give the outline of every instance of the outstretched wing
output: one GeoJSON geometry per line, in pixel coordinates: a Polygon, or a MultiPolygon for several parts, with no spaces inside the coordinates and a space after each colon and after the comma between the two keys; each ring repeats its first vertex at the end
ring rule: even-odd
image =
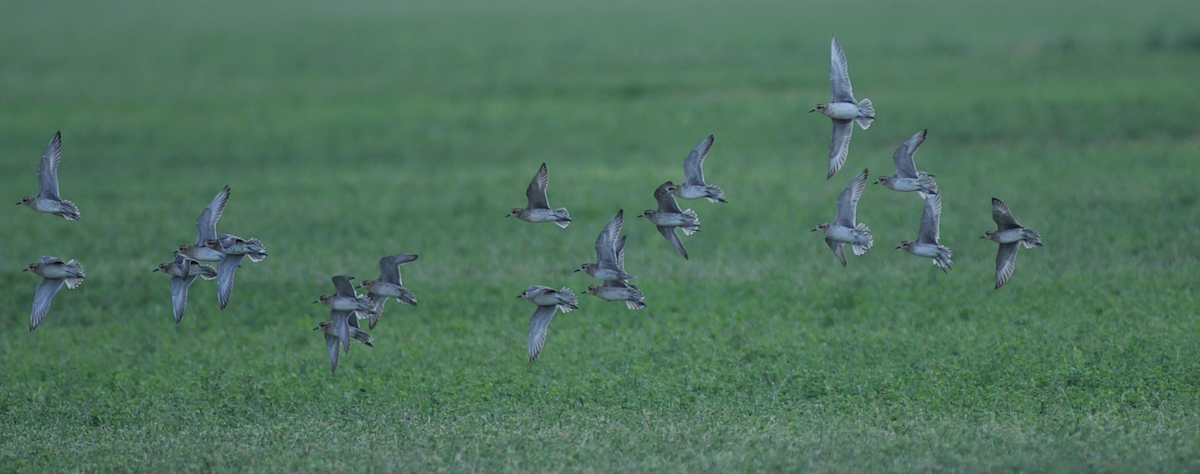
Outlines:
{"type": "Polygon", "coordinates": [[[527,189],[528,208],[533,209],[538,208],[549,209],[548,201],[546,193],[548,185],[548,171],[545,163],[543,163],[527,189]]]}
{"type": "Polygon", "coordinates": [[[354,278],[353,276],[345,275],[338,275],[331,278],[335,288],[335,292],[337,296],[353,297],[357,296],[355,291],[351,282],[354,278]]]}
{"type": "Polygon", "coordinates": [[[831,102],[855,102],[853,95],[851,83],[848,74],[848,69],[846,57],[843,50],[834,36],[831,42],[831,63],[829,73],[829,77],[831,89],[831,102]]]}
{"type": "Polygon", "coordinates": [[[528,345],[529,357],[530,361],[535,360],[544,346],[547,333],[548,325],[554,316],[557,306],[551,305],[549,306],[539,306],[532,315],[530,320],[528,345]]]}
{"type": "Polygon", "coordinates": [[[334,325],[338,339],[341,343],[344,350],[348,353],[350,349],[350,332],[349,327],[353,318],[355,326],[357,323],[356,318],[352,317],[351,311],[335,310],[331,310],[331,319],[334,325]]]}
{"type": "Polygon", "coordinates": [[[687,156],[683,162],[685,176],[684,185],[705,185],[702,168],[704,160],[713,143],[714,136],[710,135],[696,146],[687,156]]]}
{"type": "Polygon", "coordinates": [[[53,297],[65,282],[63,279],[44,279],[36,288],[32,307],[30,321],[30,331],[36,329],[48,312],[52,302],[53,297]]]}
{"type": "Polygon", "coordinates": [[[994,222],[997,224],[999,230],[1004,230],[1021,227],[1013,216],[1008,206],[997,198],[992,198],[992,214],[994,222]]]}
{"type": "Polygon", "coordinates": [[[927,129],[916,133],[906,141],[895,151],[893,156],[895,164],[895,175],[899,177],[908,178],[917,178],[917,172],[914,161],[913,156],[926,138],[927,129]]]}
{"type": "Polygon", "coordinates": [[[602,230],[595,241],[594,248],[598,265],[603,268],[616,268],[617,264],[617,258],[615,249],[617,241],[623,225],[623,208],[612,217],[602,230]]]}
{"type": "Polygon", "coordinates": [[[215,227],[218,221],[221,217],[225,206],[229,197],[230,188],[226,185],[222,190],[218,192],[202,212],[196,222],[196,226],[198,235],[195,244],[202,247],[208,240],[217,238],[215,227]]]}
{"type": "Polygon", "coordinates": [[[827,179],[831,178],[844,164],[848,156],[848,149],[853,129],[853,120],[848,120],[832,119],[832,135],[830,145],[829,159],[827,179]]]}
{"type": "Polygon", "coordinates": [[[327,351],[331,366],[331,373],[335,373],[340,356],[339,343],[338,337],[325,332],[324,334],[327,347],[327,351]]]}
{"type": "Polygon", "coordinates": [[[658,204],[658,212],[682,213],[682,210],[679,206],[674,196],[668,189],[674,185],[671,181],[667,181],[658,187],[654,192],[654,196],[658,204]]]}
{"type": "Polygon", "coordinates": [[[937,244],[940,237],[940,216],[942,207],[940,194],[933,194],[926,198],[919,231],[918,242],[933,244],[937,244]]]}
{"type": "Polygon", "coordinates": [[[689,259],[687,253],[679,237],[675,231],[675,227],[657,226],[657,228],[662,235],[668,240],[674,248],[682,254],[685,259],[689,259]]]}
{"type": "Polygon", "coordinates": [[[415,254],[409,254],[397,254],[386,256],[380,259],[380,280],[386,282],[398,285],[402,285],[402,278],[398,268],[399,265],[414,261],[419,257],[415,254]]]}
{"type": "Polygon", "coordinates": [[[1020,244],[1014,241],[1013,243],[1000,244],[996,260],[996,281],[995,288],[998,289],[1004,285],[1014,272],[1016,255],[1020,244]]]}
{"type": "Polygon", "coordinates": [[[41,159],[37,170],[39,187],[39,197],[45,199],[60,200],[57,173],[61,155],[61,132],[56,132],[55,136],[50,141],[41,159]]]}
{"type": "Polygon", "coordinates": [[[826,236],[825,241],[839,261],[845,268],[847,264],[845,257],[843,246],[841,242],[835,241],[827,237],[826,236]]]}
{"type": "Polygon", "coordinates": [[[221,309],[225,308],[230,298],[233,289],[235,272],[243,259],[246,255],[238,255],[226,254],[220,262],[217,271],[218,293],[219,304],[221,309]]]}
{"type": "Polygon", "coordinates": [[[868,171],[869,170],[865,169],[851,181],[839,196],[836,205],[836,216],[833,224],[853,228],[856,226],[856,207],[865,187],[868,171]]]}
{"type": "Polygon", "coordinates": [[[185,277],[172,276],[170,281],[172,302],[175,320],[178,325],[180,323],[186,306],[188,289],[197,277],[195,274],[185,277]]]}

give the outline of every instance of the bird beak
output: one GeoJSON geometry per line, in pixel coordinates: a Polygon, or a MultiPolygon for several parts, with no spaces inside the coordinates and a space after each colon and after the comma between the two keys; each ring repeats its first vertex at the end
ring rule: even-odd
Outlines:
{"type": "Polygon", "coordinates": [[[811,110],[810,109],[809,113],[815,112],[816,109],[815,108],[811,110]]]}
{"type": "Polygon", "coordinates": [[[898,246],[894,249],[899,249],[903,248],[900,246],[898,246]]]}
{"type": "Polygon", "coordinates": [[[24,268],[26,269],[22,269],[22,272],[28,271],[28,268],[24,268]]]}
{"type": "Polygon", "coordinates": [[[505,217],[511,217],[511,214],[507,214],[505,215],[503,216],[505,217]]]}
{"type": "Polygon", "coordinates": [[[23,203],[20,202],[16,202],[18,203],[15,203],[15,205],[19,205],[23,203]]]}
{"type": "Polygon", "coordinates": [[[313,329],[314,330],[319,330],[320,328],[319,326],[313,329]]]}
{"type": "Polygon", "coordinates": [[[315,305],[315,303],[319,303],[320,301],[318,300],[313,302],[315,305]]]}
{"type": "Polygon", "coordinates": [[[987,237],[985,236],[980,236],[979,239],[983,239],[987,237]]]}
{"type": "Polygon", "coordinates": [[[573,273],[578,272],[581,270],[579,269],[575,269],[573,272],[573,273]]]}
{"type": "Polygon", "coordinates": [[[815,229],[810,230],[810,232],[814,232],[818,230],[818,228],[813,228],[815,229]]]}
{"type": "Polygon", "coordinates": [[[516,298],[520,298],[523,296],[521,295],[517,295],[516,298]]]}

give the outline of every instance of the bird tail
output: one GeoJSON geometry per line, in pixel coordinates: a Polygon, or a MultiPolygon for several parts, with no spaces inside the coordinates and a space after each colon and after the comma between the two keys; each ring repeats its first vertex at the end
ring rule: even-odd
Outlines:
{"type": "Polygon", "coordinates": [[[713,203],[719,202],[724,203],[726,202],[724,198],[724,192],[718,187],[714,185],[706,185],[706,196],[709,201],[713,203]]]}
{"type": "Polygon", "coordinates": [[[74,276],[65,279],[65,283],[69,289],[73,289],[79,286],[83,282],[85,275],[81,263],[74,259],[70,259],[65,266],[71,271],[74,276]]]}
{"type": "Polygon", "coordinates": [[[206,280],[212,280],[217,278],[217,270],[211,266],[207,265],[199,265],[201,272],[199,276],[206,280]]]}
{"type": "Polygon", "coordinates": [[[942,269],[946,274],[948,269],[952,269],[951,265],[952,263],[951,259],[952,253],[948,247],[939,244],[937,248],[938,252],[938,255],[932,259],[933,263],[942,269]]]}
{"type": "Polygon", "coordinates": [[[567,228],[571,220],[568,210],[565,208],[559,208],[552,211],[555,218],[554,223],[561,228],[567,228]]]}
{"type": "Polygon", "coordinates": [[[351,337],[357,340],[363,344],[369,347],[373,347],[373,337],[368,333],[357,328],[351,327],[351,337]]]}
{"type": "Polygon", "coordinates": [[[558,308],[562,313],[567,313],[574,309],[578,309],[577,302],[577,298],[574,292],[568,287],[563,287],[557,292],[561,295],[567,298],[567,301],[557,304],[558,308]]]}
{"type": "Polygon", "coordinates": [[[868,129],[875,118],[875,111],[870,100],[871,99],[864,98],[858,103],[859,111],[863,116],[856,118],[856,120],[860,127],[864,130],[868,129]]]}
{"type": "Polygon", "coordinates": [[[265,258],[268,254],[261,242],[255,238],[250,238],[246,243],[246,245],[250,251],[246,254],[252,262],[259,262],[265,258]]]}
{"type": "Polygon", "coordinates": [[[683,211],[682,215],[683,215],[688,223],[680,227],[683,231],[685,235],[690,235],[700,230],[699,219],[696,213],[691,208],[683,211]]]}
{"type": "Polygon", "coordinates": [[[918,182],[921,188],[918,192],[921,198],[925,199],[928,197],[939,193],[937,184],[932,174],[922,172],[919,173],[918,182]]]}
{"type": "Polygon", "coordinates": [[[634,310],[640,309],[645,307],[644,296],[640,290],[636,286],[628,285],[629,290],[633,293],[634,298],[632,299],[626,300],[626,304],[629,309],[634,310]]]}
{"type": "Polygon", "coordinates": [[[78,220],[80,217],[80,212],[77,206],[72,202],[68,200],[61,200],[62,210],[57,214],[68,220],[78,220]]]}
{"type": "Polygon", "coordinates": [[[864,234],[866,239],[865,242],[855,243],[851,246],[855,255],[861,255],[867,252],[873,245],[873,237],[871,236],[869,228],[863,223],[859,223],[855,228],[855,230],[864,234]]]}
{"type": "Polygon", "coordinates": [[[1035,246],[1042,246],[1040,234],[1036,230],[1029,228],[1022,228],[1022,238],[1021,243],[1024,248],[1031,248],[1035,246]]]}
{"type": "Polygon", "coordinates": [[[401,287],[401,296],[397,297],[396,299],[401,302],[413,306],[417,306],[417,300],[414,294],[409,290],[407,288],[401,287]]]}

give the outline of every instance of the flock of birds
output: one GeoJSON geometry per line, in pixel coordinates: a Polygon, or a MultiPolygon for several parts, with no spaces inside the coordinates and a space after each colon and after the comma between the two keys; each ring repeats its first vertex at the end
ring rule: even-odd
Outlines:
{"type": "MultiPolygon", "coordinates": [[[[169,275],[174,319],[179,324],[185,310],[188,289],[197,277],[217,281],[219,306],[224,309],[232,296],[234,275],[245,257],[257,263],[268,255],[261,241],[215,231],[229,197],[230,189],[226,185],[203,210],[196,222],[196,242],[178,247],[171,260],[154,269],[169,275]]],[[[379,279],[362,281],[358,288],[368,291],[366,295],[358,294],[348,274],[332,277],[335,292],[316,299],[330,309],[330,321],[321,321],[315,329],[323,332],[332,371],[336,371],[340,355],[349,352],[353,339],[371,347],[373,338],[359,327],[358,319],[366,319],[374,329],[389,298],[415,306],[417,297],[403,284],[398,266],[417,260],[418,255],[402,253],[381,257],[379,279]]],[[[654,191],[658,209],[646,210],[637,216],[646,218],[686,260],[689,256],[676,230],[688,237],[701,229],[696,211],[681,208],[676,199],[706,199],[714,203],[726,203],[724,191],[704,181],[703,162],[715,139],[710,135],[699,143],[683,160],[684,180],[680,185],[667,180],[654,191]]],[[[905,141],[894,153],[895,173],[874,181],[898,192],[917,192],[925,202],[917,239],[902,241],[897,248],[927,258],[945,272],[951,268],[951,249],[939,243],[939,226],[942,202],[934,175],[916,169],[913,156],[927,137],[924,129],[905,141]]],[[[833,37],[829,75],[831,99],[808,112],[819,112],[833,120],[827,179],[832,178],[846,162],[854,122],[866,131],[876,116],[870,99],[854,100],[844,51],[833,37]]],[[[622,236],[623,208],[608,221],[595,241],[596,262],[583,263],[577,270],[602,282],[588,286],[586,292],[608,302],[624,302],[633,311],[646,306],[644,294],[628,280],[635,277],[626,272],[624,264],[626,236],[622,236]]],[[[815,226],[840,263],[846,267],[844,245],[849,243],[855,255],[862,255],[874,245],[870,229],[856,218],[857,205],[869,177],[865,168],[853,178],[837,198],[834,221],[815,226]]],[[[1039,232],[1019,224],[1003,201],[992,198],[992,217],[998,227],[980,236],[1000,244],[996,260],[995,289],[1002,287],[1013,274],[1018,247],[1042,246],[1039,232]]],[[[82,283],[86,273],[75,258],[66,262],[46,254],[24,269],[44,278],[35,290],[29,328],[35,330],[49,311],[52,299],[64,284],[72,290],[82,283]]],[[[529,322],[528,351],[530,362],[536,359],[545,344],[548,325],[556,313],[578,309],[578,298],[569,287],[530,286],[519,295],[537,306],[529,322]]],[[[81,213],[75,204],[60,197],[57,175],[61,154],[61,133],[54,134],[38,166],[39,194],[22,198],[20,202],[35,211],[60,216],[68,220],[78,220],[81,213]]],[[[572,222],[567,208],[550,208],[547,197],[549,174],[544,162],[526,189],[527,207],[512,209],[508,215],[530,223],[552,222],[564,229],[572,222]]]]}

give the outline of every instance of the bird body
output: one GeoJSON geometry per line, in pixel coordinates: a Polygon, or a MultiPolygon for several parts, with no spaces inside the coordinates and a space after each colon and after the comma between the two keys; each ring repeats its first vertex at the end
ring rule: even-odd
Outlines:
{"type": "Polygon", "coordinates": [[[527,222],[537,223],[544,222],[553,222],[561,228],[566,228],[572,220],[566,208],[550,209],[546,193],[548,185],[548,171],[544,162],[527,188],[527,208],[513,208],[506,217],[512,216],[527,222]]]}
{"type": "Polygon", "coordinates": [[[59,216],[69,220],[79,220],[80,212],[77,206],[70,201],[61,199],[59,192],[59,186],[57,172],[61,157],[61,132],[56,132],[49,143],[41,159],[37,170],[39,189],[38,195],[23,197],[17,204],[23,204],[35,211],[59,216]]]}
{"type": "Polygon", "coordinates": [[[831,178],[844,164],[848,155],[848,148],[853,128],[853,123],[857,122],[862,129],[867,130],[875,118],[875,113],[871,101],[865,98],[859,102],[854,99],[852,87],[849,77],[846,56],[835,36],[831,42],[831,63],[829,71],[829,78],[831,90],[831,100],[827,103],[817,104],[810,112],[819,112],[832,119],[833,129],[829,150],[829,163],[827,179],[831,178]]]}
{"type": "Polygon", "coordinates": [[[847,266],[843,249],[843,244],[851,244],[855,255],[861,255],[867,252],[873,244],[873,238],[868,227],[862,223],[856,223],[856,212],[857,204],[865,187],[868,170],[864,168],[847,186],[839,196],[836,205],[836,215],[833,222],[819,224],[813,231],[821,231],[825,236],[825,241],[843,266],[847,266]]]}
{"type": "Polygon", "coordinates": [[[86,277],[81,264],[73,259],[66,262],[52,256],[45,255],[41,257],[40,262],[30,264],[22,271],[29,271],[44,279],[36,288],[31,311],[29,330],[33,331],[38,327],[48,312],[54,296],[64,284],[70,289],[78,287],[86,277]]]}
{"type": "Polygon", "coordinates": [[[565,313],[577,308],[577,298],[570,288],[564,287],[559,290],[539,285],[531,285],[517,297],[524,298],[538,306],[530,318],[528,345],[529,360],[534,362],[544,346],[547,334],[548,326],[556,311],[561,311],[565,313]]]}

